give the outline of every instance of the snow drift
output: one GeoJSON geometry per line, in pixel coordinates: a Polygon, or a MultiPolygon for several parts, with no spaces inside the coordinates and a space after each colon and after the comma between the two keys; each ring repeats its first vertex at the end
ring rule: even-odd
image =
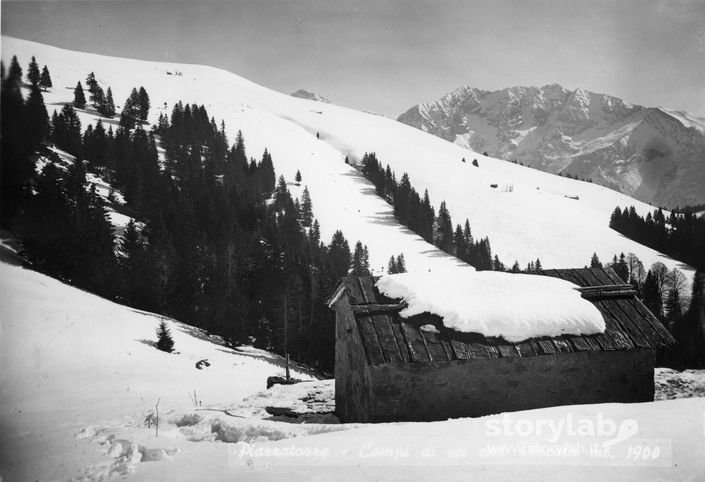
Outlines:
{"type": "Polygon", "coordinates": [[[603,317],[594,305],[581,297],[576,285],[564,280],[543,276],[485,271],[456,270],[443,273],[408,273],[385,276],[379,279],[376,285],[381,292],[390,298],[402,298],[408,305],[399,315],[406,318],[426,312],[440,316],[445,326],[463,332],[478,333],[488,337],[501,337],[510,342],[518,342],[535,337],[570,335],[586,335],[605,332],[605,323],[603,317]]]}

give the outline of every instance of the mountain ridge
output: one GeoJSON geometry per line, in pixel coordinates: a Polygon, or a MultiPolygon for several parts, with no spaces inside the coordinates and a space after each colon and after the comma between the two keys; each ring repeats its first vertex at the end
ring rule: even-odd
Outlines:
{"type": "MultiPolygon", "coordinates": [[[[267,88],[236,74],[208,66],[131,60],[63,49],[2,36],[2,58],[7,66],[14,53],[23,66],[34,56],[49,67],[55,87],[42,94],[48,107],[54,110],[72,100],[73,87],[93,70],[102,86],[110,86],[118,104],[129,95],[134,86],[143,86],[150,96],[149,124],[157,124],[159,115],[169,115],[169,106],[181,101],[205,106],[211,116],[224,121],[226,137],[231,140],[241,131],[246,141],[247,152],[255,156],[267,149],[272,157],[276,174],[292,181],[299,170],[303,179],[299,186],[289,182],[291,194],[300,199],[305,186],[309,190],[315,217],[320,222],[321,239],[329,240],[338,229],[349,239],[360,240],[369,247],[370,265],[378,272],[384,271],[390,257],[404,253],[408,270],[422,272],[457,268],[459,262],[397,223],[391,206],[375,194],[372,186],[349,164],[357,164],[366,152],[376,152],[378,159],[400,175],[406,172],[418,193],[427,191],[434,207],[444,201],[456,224],[469,219],[475,239],[491,237],[493,253],[507,264],[517,261],[522,267],[539,258],[545,267],[568,268],[585,265],[594,252],[605,261],[622,252],[635,254],[648,266],[657,261],[685,270],[692,277],[692,268],[626,238],[608,227],[609,219],[615,207],[632,205],[644,217],[653,207],[602,186],[560,177],[481,155],[474,156],[480,167],[475,167],[466,149],[388,118],[336,105],[295,98],[267,88]],[[176,70],[184,75],[169,75],[176,70]]],[[[79,110],[78,115],[84,128],[97,122],[95,112],[79,110]]]]}
{"type": "Polygon", "coordinates": [[[598,183],[652,204],[672,208],[679,206],[700,204],[705,201],[705,191],[701,187],[705,180],[705,120],[689,113],[658,107],[646,107],[626,102],[618,97],[589,91],[583,88],[568,90],[558,84],[548,84],[541,87],[514,86],[495,91],[483,90],[465,84],[435,101],[416,105],[399,116],[397,120],[477,152],[487,151],[490,155],[507,160],[513,160],[555,174],[567,174],[598,183]]]}

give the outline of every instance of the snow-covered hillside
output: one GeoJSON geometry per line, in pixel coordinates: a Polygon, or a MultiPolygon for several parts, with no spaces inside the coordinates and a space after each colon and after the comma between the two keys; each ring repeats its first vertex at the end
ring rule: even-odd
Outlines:
{"type": "MultiPolygon", "coordinates": [[[[281,357],[247,347],[231,350],[203,332],[170,320],[177,353],[162,353],[150,345],[159,317],[106,301],[23,267],[6,240],[0,242],[0,367],[0,478],[10,481],[19,480],[269,480],[426,480],[430,478],[504,480],[515,476],[519,464],[525,480],[642,480],[651,477],[667,480],[700,480],[705,474],[703,420],[705,398],[696,398],[637,404],[613,404],[560,407],[433,423],[354,425],[336,424],[333,417],[304,417],[305,423],[294,423],[283,416],[270,417],[266,410],[269,406],[330,411],[333,385],[328,381],[306,382],[290,387],[279,386],[263,392],[267,376],[283,373],[281,357]],[[607,432],[576,435],[567,423],[608,428],[607,432]],[[513,430],[533,427],[536,431],[519,436],[513,430]],[[194,364],[206,358],[211,365],[200,370],[194,364]],[[157,401],[159,412],[159,433],[155,428],[157,401]]],[[[676,374],[668,373],[661,384],[667,388],[663,398],[678,396],[679,386],[676,374]]],[[[311,379],[307,373],[294,369],[295,377],[311,379]]]]}
{"type": "MultiPolygon", "coordinates": [[[[175,353],[169,354],[157,350],[153,345],[156,340],[155,330],[161,317],[116,304],[69,286],[39,273],[24,268],[7,238],[0,242],[0,367],[0,478],[7,480],[47,480],[79,475],[78,470],[105,459],[102,453],[75,438],[80,431],[94,424],[126,423],[127,417],[138,425],[158,401],[163,414],[194,409],[193,395],[204,406],[229,403],[265,389],[267,376],[284,374],[284,363],[282,357],[249,347],[233,349],[224,346],[221,340],[193,327],[171,320],[169,324],[175,343],[175,353]],[[207,368],[197,369],[196,363],[205,359],[211,364],[207,368]]],[[[314,378],[309,373],[294,368],[293,376],[304,379],[314,378]]]]}
{"type": "MultiPolygon", "coordinates": [[[[230,141],[241,128],[249,155],[259,157],[266,147],[272,155],[276,171],[292,181],[298,169],[304,178],[301,187],[290,186],[294,195],[298,197],[306,184],[310,191],[315,215],[321,224],[322,239],[328,240],[336,229],[341,229],[349,240],[360,240],[369,246],[371,267],[382,271],[390,256],[404,253],[409,271],[442,270],[460,263],[433,247],[395,221],[391,207],[374,195],[373,187],[352,167],[344,164],[345,155],[358,162],[366,151],[375,151],[382,163],[388,163],[397,174],[408,172],[412,183],[421,193],[426,188],[436,208],[444,199],[457,224],[469,219],[475,237],[490,236],[493,251],[507,264],[516,260],[523,266],[539,257],[544,267],[559,268],[585,266],[595,250],[603,261],[621,252],[636,254],[647,267],[660,260],[672,268],[681,264],[629,240],[608,228],[609,217],[615,206],[636,204],[637,211],[644,215],[651,207],[603,187],[573,181],[483,156],[472,156],[466,149],[387,118],[332,105],[291,97],[255,84],[232,73],[210,67],[131,60],[74,52],[3,36],[2,57],[6,65],[15,53],[24,67],[34,54],[40,64],[48,64],[55,87],[43,96],[50,110],[72,100],[73,87],[92,70],[103,87],[111,86],[118,107],[134,87],[145,86],[153,105],[149,120],[154,123],[161,112],[168,113],[176,101],[201,104],[218,120],[224,120],[230,141]],[[470,156],[479,160],[479,167],[472,167],[470,156]]],[[[97,120],[93,112],[79,112],[84,126],[97,120]]]]}
{"type": "Polygon", "coordinates": [[[672,207],[705,203],[705,191],[702,187],[705,180],[705,120],[689,114],[661,108],[650,108],[629,104],[618,98],[581,89],[571,91],[554,84],[541,87],[512,87],[497,91],[484,91],[466,86],[455,90],[434,102],[414,106],[399,117],[400,121],[479,152],[486,152],[507,160],[515,160],[551,173],[566,173],[596,182],[658,206],[672,207]]]}

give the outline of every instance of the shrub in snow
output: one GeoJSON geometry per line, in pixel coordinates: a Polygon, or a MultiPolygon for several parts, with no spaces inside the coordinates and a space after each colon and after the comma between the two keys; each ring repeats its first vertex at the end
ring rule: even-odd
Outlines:
{"type": "Polygon", "coordinates": [[[158,349],[169,353],[173,351],[174,342],[171,336],[169,328],[165,320],[162,319],[159,324],[157,330],[157,338],[158,336],[157,347],[158,349]]]}

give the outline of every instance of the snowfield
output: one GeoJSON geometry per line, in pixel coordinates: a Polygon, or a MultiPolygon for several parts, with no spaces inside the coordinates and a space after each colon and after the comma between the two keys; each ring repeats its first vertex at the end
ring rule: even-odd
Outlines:
{"type": "MultiPolygon", "coordinates": [[[[636,404],[609,404],[560,407],[433,423],[339,424],[333,414],[333,380],[317,381],[306,370],[294,369],[292,375],[305,382],[265,390],[266,376],[283,374],[282,358],[250,347],[228,348],[216,337],[170,319],[176,353],[166,354],[151,346],[160,317],[112,303],[20,266],[9,241],[0,243],[0,321],[0,477],[4,480],[105,480],[125,477],[129,480],[323,480],[425,480],[439,476],[452,480],[508,480],[520,470],[525,480],[701,480],[705,475],[705,397],[636,404]],[[272,407],[294,411],[301,416],[271,415],[272,407]],[[211,366],[198,370],[195,364],[206,358],[211,366]],[[159,413],[159,436],[155,429],[157,401],[159,413]]],[[[666,369],[657,371],[657,398],[704,395],[705,373],[693,371],[680,375],[666,369]]]]}
{"type": "MultiPolygon", "coordinates": [[[[442,422],[364,425],[339,424],[330,413],[331,381],[316,381],[315,373],[300,367],[291,372],[304,383],[265,391],[267,377],[284,373],[282,358],[250,347],[227,348],[218,337],[170,319],[176,353],[162,353],[153,347],[159,316],[115,304],[23,267],[9,240],[0,243],[0,476],[3,480],[245,480],[375,480],[450,479],[508,480],[520,474],[524,480],[702,480],[705,476],[705,398],[693,398],[638,404],[613,404],[560,407],[442,422]],[[272,409],[292,409],[303,416],[271,415],[272,409]],[[195,367],[203,359],[211,366],[195,367]]],[[[204,105],[217,121],[224,120],[230,141],[241,128],[249,155],[260,157],[266,146],[272,154],[276,172],[291,181],[300,169],[304,182],[291,188],[296,197],[308,186],[325,241],[341,228],[347,239],[368,244],[372,268],[382,272],[390,256],[404,253],[409,271],[438,272],[466,265],[432,247],[395,221],[391,207],[374,195],[374,187],[343,159],[359,160],[365,151],[374,151],[400,175],[407,170],[416,189],[427,189],[436,208],[444,198],[457,223],[469,218],[475,237],[490,236],[493,250],[507,263],[540,260],[545,268],[583,267],[595,250],[603,261],[622,251],[635,253],[647,266],[661,260],[671,268],[680,264],[617,234],[606,226],[614,206],[635,204],[642,215],[651,208],[615,192],[478,155],[383,117],[279,94],[230,73],[209,67],[128,60],[64,50],[3,36],[2,58],[6,67],[15,53],[24,69],[33,55],[50,70],[55,88],[43,95],[49,111],[71,101],[74,86],[92,70],[103,88],[111,87],[118,107],[135,87],[144,86],[151,98],[150,123],[180,100],[204,105]],[[470,164],[477,156],[479,168],[470,164]]],[[[671,396],[678,393],[678,376],[665,373],[663,381],[671,396]]],[[[91,110],[79,112],[84,127],[98,119],[91,110]]]]}
{"type": "MultiPolygon", "coordinates": [[[[133,87],[145,86],[151,101],[149,122],[155,124],[160,113],[169,114],[175,102],[203,104],[216,121],[224,120],[231,143],[239,129],[243,131],[248,155],[259,158],[266,147],[272,155],[276,173],[292,182],[298,169],[304,178],[300,187],[289,185],[293,195],[300,198],[305,185],[309,187],[314,214],[321,224],[322,240],[327,241],[340,228],[351,243],[359,239],[369,247],[371,267],[378,273],[385,270],[390,256],[404,253],[408,271],[428,272],[463,266],[396,222],[391,207],[375,195],[373,186],[343,160],[347,155],[352,163],[358,162],[365,152],[375,152],[383,165],[389,164],[399,178],[404,171],[420,194],[427,188],[436,210],[444,199],[456,224],[468,218],[475,238],[490,236],[492,249],[506,265],[518,261],[522,267],[539,258],[545,268],[569,268],[586,266],[595,250],[603,262],[622,252],[636,254],[647,267],[660,260],[670,268],[678,266],[692,275],[692,269],[624,237],[607,227],[614,207],[633,205],[644,216],[653,207],[606,188],[563,178],[477,154],[406,125],[381,116],[278,93],[223,70],[205,66],[139,61],[70,51],[10,37],[2,37],[2,57],[6,66],[15,53],[24,67],[33,55],[49,68],[55,87],[43,95],[50,112],[73,100],[73,88],[92,71],[103,88],[111,87],[118,111],[133,87]],[[479,167],[472,166],[471,160],[478,159],[479,167]]],[[[84,128],[98,120],[95,111],[78,111],[84,128]]],[[[103,123],[116,127],[118,117],[103,123]]]]}

